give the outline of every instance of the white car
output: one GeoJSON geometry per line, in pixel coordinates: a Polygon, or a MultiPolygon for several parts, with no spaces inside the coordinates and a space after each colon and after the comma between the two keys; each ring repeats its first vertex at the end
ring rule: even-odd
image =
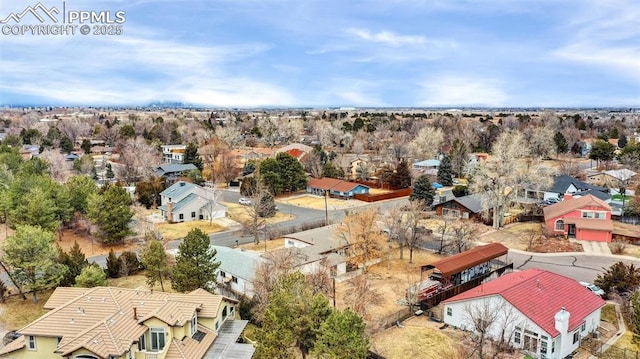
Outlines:
{"type": "Polygon", "coordinates": [[[241,197],[238,202],[239,204],[244,205],[250,205],[252,204],[251,200],[248,199],[244,197],[241,197]]]}
{"type": "Polygon", "coordinates": [[[584,282],[580,281],[579,284],[580,284],[588,289],[597,295],[602,296],[605,294],[604,290],[603,290],[599,287],[593,284],[586,282],[584,282]]]}

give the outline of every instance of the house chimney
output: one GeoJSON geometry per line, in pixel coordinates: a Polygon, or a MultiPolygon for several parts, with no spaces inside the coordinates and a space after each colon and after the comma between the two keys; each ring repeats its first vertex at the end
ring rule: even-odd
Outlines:
{"type": "Polygon", "coordinates": [[[138,319],[137,312],[137,308],[135,307],[133,307],[133,319],[136,320],[138,319]]]}
{"type": "Polygon", "coordinates": [[[565,334],[568,332],[570,313],[566,311],[565,307],[562,307],[560,311],[556,313],[554,317],[555,321],[555,329],[559,331],[561,334],[565,334]]]}
{"type": "Polygon", "coordinates": [[[167,221],[170,223],[174,222],[173,221],[173,214],[172,212],[173,208],[173,204],[171,200],[171,198],[169,198],[169,202],[167,204],[167,221]]]}

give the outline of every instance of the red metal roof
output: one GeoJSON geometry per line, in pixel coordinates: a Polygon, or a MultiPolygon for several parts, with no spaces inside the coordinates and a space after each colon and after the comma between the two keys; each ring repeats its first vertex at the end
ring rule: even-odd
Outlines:
{"type": "MultiPolygon", "coordinates": [[[[343,192],[349,192],[360,184],[332,178],[325,177],[318,179],[313,178],[308,181],[308,187],[315,188],[323,190],[329,190],[343,192]]],[[[362,186],[369,188],[367,186],[363,185],[362,186]]]]}
{"type": "Polygon", "coordinates": [[[569,313],[569,331],[572,331],[580,326],[587,316],[605,305],[605,301],[596,295],[573,279],[554,273],[538,269],[530,269],[524,271],[509,273],[444,301],[444,303],[458,302],[493,295],[500,295],[524,315],[553,337],[560,334],[555,328],[555,321],[554,316],[563,306],[569,313]]]}
{"type": "Polygon", "coordinates": [[[476,247],[461,253],[443,259],[432,264],[422,266],[422,270],[427,269],[436,268],[446,277],[498,257],[508,253],[508,248],[499,243],[492,243],[485,245],[476,247]]]}
{"type": "Polygon", "coordinates": [[[293,157],[297,159],[301,157],[301,156],[305,154],[305,152],[299,149],[295,148],[294,148],[287,151],[285,152],[287,153],[293,157]]]}
{"type": "Polygon", "coordinates": [[[324,190],[328,190],[332,188],[341,182],[343,182],[342,180],[331,178],[325,177],[319,179],[313,178],[308,181],[308,187],[324,190]]]}

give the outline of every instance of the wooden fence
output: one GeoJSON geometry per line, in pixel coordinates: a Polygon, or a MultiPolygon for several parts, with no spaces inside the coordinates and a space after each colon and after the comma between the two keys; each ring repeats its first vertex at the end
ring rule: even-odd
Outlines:
{"type": "Polygon", "coordinates": [[[373,202],[402,197],[410,195],[412,192],[412,188],[406,188],[408,189],[397,190],[386,193],[376,194],[355,194],[354,198],[362,201],[369,202],[373,202]]]}

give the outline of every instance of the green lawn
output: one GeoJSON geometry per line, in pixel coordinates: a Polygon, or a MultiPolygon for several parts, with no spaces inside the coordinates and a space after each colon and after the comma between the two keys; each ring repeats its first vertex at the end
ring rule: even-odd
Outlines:
{"type": "MultiPolygon", "coordinates": [[[[617,194],[611,196],[611,200],[618,201],[622,201],[622,196],[623,195],[617,194]]],[[[629,201],[634,198],[632,197],[634,196],[625,195],[625,202],[629,201]]]]}

